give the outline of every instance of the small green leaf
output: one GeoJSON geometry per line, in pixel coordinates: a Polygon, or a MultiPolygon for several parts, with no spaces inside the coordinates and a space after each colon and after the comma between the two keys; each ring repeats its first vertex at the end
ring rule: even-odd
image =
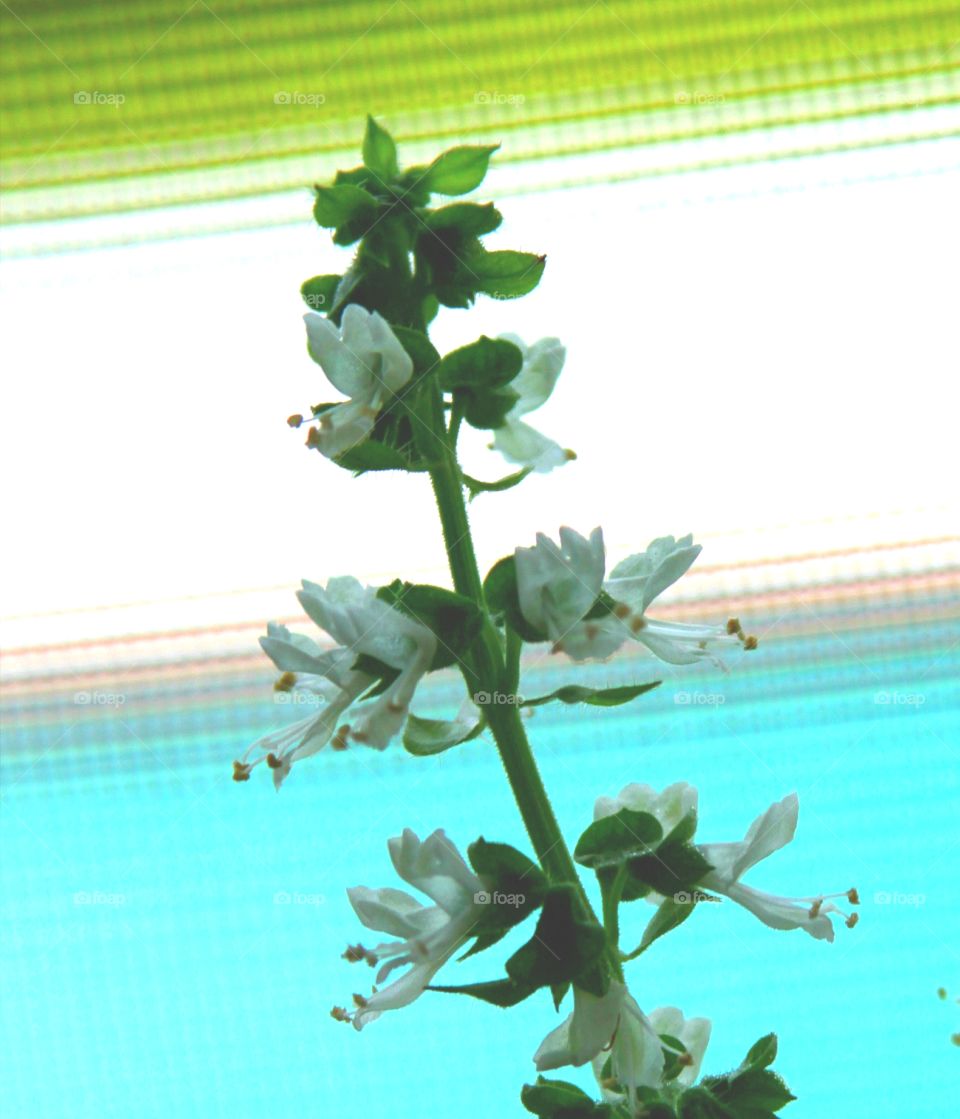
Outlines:
{"type": "Polygon", "coordinates": [[[618,865],[641,853],[645,854],[654,849],[662,836],[662,828],[655,816],[649,813],[623,808],[618,813],[594,821],[582,834],[575,848],[574,857],[577,862],[592,869],[618,865]]]}
{"type": "Polygon", "coordinates": [[[546,895],[534,936],[509,958],[505,966],[509,976],[521,986],[537,988],[574,981],[594,993],[602,995],[609,984],[609,979],[593,982],[592,974],[605,950],[606,939],[603,929],[593,920],[584,916],[574,888],[568,885],[559,885],[550,889],[546,895]]]}
{"type": "Polygon", "coordinates": [[[338,227],[348,222],[358,220],[371,221],[376,213],[378,202],[361,187],[344,183],[332,186],[319,186],[315,188],[314,217],[319,225],[329,228],[338,227]]]}
{"type": "Polygon", "coordinates": [[[410,714],[405,725],[402,739],[404,748],[410,753],[416,756],[431,756],[445,751],[455,746],[474,739],[482,732],[484,725],[483,719],[471,725],[461,720],[446,721],[426,719],[410,714]]]}
{"type": "Polygon", "coordinates": [[[398,173],[398,166],[396,145],[391,135],[376,122],[372,116],[368,116],[367,125],[362,147],[362,154],[365,167],[382,181],[392,180],[398,173]]]}
{"type": "Polygon", "coordinates": [[[479,236],[492,232],[502,224],[502,216],[492,203],[482,205],[473,203],[457,202],[429,212],[425,220],[428,229],[435,232],[441,231],[454,230],[465,236],[479,236]]]}
{"type": "Polygon", "coordinates": [[[442,390],[449,392],[462,388],[471,390],[499,388],[508,384],[520,373],[523,363],[523,355],[519,348],[509,341],[481,336],[478,340],[449,353],[442,358],[438,372],[438,382],[442,390]]]}
{"type": "Polygon", "coordinates": [[[483,430],[491,430],[502,426],[519,398],[518,394],[508,387],[503,388],[468,390],[458,390],[457,395],[463,402],[463,418],[473,427],[483,430]]]}
{"type": "Polygon", "coordinates": [[[533,643],[545,641],[547,636],[533,628],[526,620],[519,606],[515,562],[515,557],[511,555],[499,560],[489,571],[484,581],[484,595],[489,608],[495,616],[499,616],[505,622],[525,641],[533,643]]]}
{"type": "Polygon", "coordinates": [[[760,1068],[765,1068],[771,1065],[776,1059],[778,1047],[777,1037],[776,1033],[770,1033],[757,1041],[750,1049],[743,1063],[743,1067],[760,1068]]]}
{"type": "Polygon", "coordinates": [[[534,988],[525,987],[511,979],[498,980],[465,985],[430,986],[426,989],[447,993],[465,994],[503,1008],[513,1007],[534,993],[534,988]]]}
{"type": "Polygon", "coordinates": [[[329,312],[332,307],[337,287],[342,277],[334,274],[316,276],[307,280],[301,285],[300,292],[305,304],[310,308],[318,312],[329,312]]]}
{"type": "Polygon", "coordinates": [[[461,473],[462,480],[469,492],[470,501],[482,492],[503,492],[513,488],[525,479],[532,471],[533,467],[525,467],[518,471],[494,482],[487,482],[473,478],[465,473],[461,473]]]}
{"type": "Polygon", "coordinates": [[[642,937],[640,945],[635,955],[639,955],[658,939],[667,933],[678,927],[692,914],[696,903],[693,897],[687,902],[679,902],[669,896],[660,904],[655,913],[647,925],[642,937]]]}
{"type": "Polygon", "coordinates": [[[438,637],[438,647],[430,669],[433,670],[455,664],[464,656],[482,627],[483,614],[471,599],[440,587],[405,583],[396,579],[391,585],[377,589],[377,596],[430,629],[438,637]]]}
{"type": "MultiPolygon", "coordinates": [[[[628,883],[634,886],[639,885],[667,896],[673,896],[682,893],[693,894],[694,888],[713,868],[696,846],[688,843],[671,839],[662,843],[658,848],[655,855],[650,854],[630,860],[627,865],[628,883]]],[[[634,895],[630,888],[624,890],[624,900],[631,900],[634,895]]]]}
{"type": "Polygon", "coordinates": [[[547,879],[538,866],[523,853],[508,845],[500,843],[490,843],[479,837],[468,849],[470,863],[487,888],[482,900],[475,898],[484,907],[476,928],[478,935],[477,942],[467,955],[472,955],[491,946],[542,904],[547,888],[547,879]]]}
{"type": "Polygon", "coordinates": [[[399,470],[410,471],[422,470],[422,467],[415,467],[401,452],[390,446],[371,439],[367,439],[342,453],[334,460],[338,465],[359,475],[371,471],[399,470]]]}
{"type": "Polygon", "coordinates": [[[513,299],[527,294],[539,285],[545,266],[546,257],[530,253],[506,250],[488,252],[481,247],[479,251],[473,250],[466,262],[468,267],[475,279],[476,290],[499,299],[513,299]]]}
{"type": "Polygon", "coordinates": [[[607,689],[597,689],[575,685],[567,685],[547,695],[530,699],[525,699],[521,706],[531,707],[540,706],[551,702],[558,701],[569,705],[583,703],[594,706],[610,707],[624,704],[660,685],[661,681],[654,681],[645,684],[620,686],[607,689]]]}
{"type": "Polygon", "coordinates": [[[592,1099],[576,1086],[567,1082],[550,1080],[540,1076],[535,1085],[524,1085],[521,1091],[521,1102],[527,1110],[542,1119],[593,1119],[605,1113],[597,1108],[592,1099]]]}
{"type": "Polygon", "coordinates": [[[430,191],[450,196],[465,194],[476,188],[483,180],[487,172],[490,158],[500,145],[491,146],[461,146],[450,149],[440,154],[429,167],[423,181],[430,191]]]}

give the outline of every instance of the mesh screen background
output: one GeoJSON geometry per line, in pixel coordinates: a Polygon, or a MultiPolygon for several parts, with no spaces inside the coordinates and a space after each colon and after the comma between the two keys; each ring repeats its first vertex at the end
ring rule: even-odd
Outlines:
{"type": "MultiPolygon", "coordinates": [[[[862,923],[829,947],[767,930],[731,904],[707,910],[644,958],[634,980],[645,1008],[672,1002],[715,1022],[706,1071],[729,1068],[758,1036],[776,1028],[795,1116],[945,1114],[956,1071],[958,902],[951,853],[956,827],[960,562],[947,462],[950,284],[958,231],[947,204],[958,178],[960,19],[955,5],[924,3],[579,4],[197,3],[4,4],[3,272],[12,368],[3,433],[17,546],[5,557],[2,1052],[5,1111],[26,1117],[216,1115],[516,1115],[533,1048],[557,1020],[546,996],[509,1012],[435,994],[355,1035],[327,1014],[370,980],[339,958],[359,934],[343,886],[392,884],[385,837],[444,826],[461,847],[482,833],[528,849],[494,752],[484,739],[432,760],[354,750],[305,765],[276,797],[264,782],[233,786],[228,763],[257,734],[284,721],[255,641],[267,616],[292,621],[293,581],[351,570],[363,578],[444,577],[430,542],[429,502],[398,488],[350,491],[273,428],[305,391],[295,288],[303,278],[343,263],[310,225],[308,185],[355,161],[360,120],[369,110],[386,119],[412,163],[453,142],[504,142],[485,195],[505,199],[516,230],[557,253],[540,294],[521,305],[486,307],[446,332],[513,329],[570,336],[571,403],[552,414],[582,453],[582,472],[473,510],[488,564],[535,529],[602,519],[617,558],[661,532],[701,530],[708,552],[660,613],[681,619],[749,617],[763,653],[729,669],[676,672],[632,655],[575,674],[608,685],[663,676],[663,686],[628,709],[540,708],[530,730],[568,840],[586,825],[593,797],[635,780],[699,785],[702,838],[736,838],[767,804],[795,788],[802,799],[798,840],[750,882],[788,895],[860,887],[862,923]],[[623,278],[634,268],[648,321],[666,313],[656,293],[697,306],[645,354],[651,377],[597,389],[615,432],[575,424],[595,368],[616,368],[628,335],[607,324],[637,313],[623,278]],[[855,341],[803,381],[752,382],[744,370],[788,359],[845,298],[855,341]],[[857,352],[876,358],[894,305],[915,337],[915,363],[898,379],[859,377],[857,352]],[[776,312],[748,282],[770,230],[786,240],[773,277],[798,326],[767,339],[760,321],[776,312]],[[798,263],[785,226],[805,215],[796,195],[826,214],[823,260],[798,263]],[[778,447],[809,462],[775,491],[762,486],[778,447]],[[871,276],[888,266],[904,285],[871,313],[871,276]],[[673,400],[696,393],[716,422],[700,426],[673,400]],[[875,233],[845,240],[859,206],[878,215],[875,233]],[[715,358],[683,351],[685,332],[716,338],[715,358]],[[596,275],[583,265],[610,245],[627,247],[596,275]],[[144,444],[166,449],[164,470],[149,464],[144,444]],[[629,237],[617,240],[617,207],[629,216],[629,237]]],[[[460,703],[456,679],[441,673],[418,694],[417,711],[440,716],[460,703]]],[[[570,681],[571,669],[533,653],[524,672],[531,694],[570,681]]],[[[488,978],[494,954],[458,965],[455,982],[488,978]]],[[[625,914],[638,939],[648,913],[625,914]]]]}

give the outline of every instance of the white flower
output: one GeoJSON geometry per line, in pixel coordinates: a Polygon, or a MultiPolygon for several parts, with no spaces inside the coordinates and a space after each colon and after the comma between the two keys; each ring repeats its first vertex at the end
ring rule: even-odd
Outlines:
{"type": "Polygon", "coordinates": [[[687,1054],[681,1056],[682,1071],[670,1082],[685,1087],[691,1086],[697,1079],[711,1032],[711,1023],[709,1019],[701,1017],[686,1019],[677,1007],[663,1007],[652,1011],[649,1016],[649,1020],[657,1035],[667,1035],[681,1041],[687,1054]]]}
{"type": "Polygon", "coordinates": [[[700,845],[699,849],[714,869],[702,879],[702,886],[725,895],[750,911],[769,927],[783,930],[802,929],[815,938],[834,941],[834,930],[829,914],[836,913],[842,917],[849,929],[857,923],[857,915],[848,916],[830,902],[830,898],[845,897],[853,904],[860,903],[856,890],[814,897],[792,898],[771,895],[741,884],[739,878],[754,865],[791,841],[795,834],[799,808],[798,797],[794,792],[772,806],[752,823],[743,841],[700,845]]]}
{"type": "Polygon", "coordinates": [[[682,820],[697,810],[698,796],[696,788],[684,782],[678,782],[666,788],[659,795],[650,785],[635,783],[625,786],[615,798],[599,796],[594,804],[594,820],[614,815],[624,808],[653,815],[660,823],[664,836],[669,835],[682,820]]]}
{"type": "Polygon", "coordinates": [[[653,541],[646,550],[619,563],[604,583],[605,553],[601,529],[595,529],[588,540],[569,528],[560,528],[561,548],[541,533],[534,548],[516,548],[516,570],[520,609],[529,623],[546,634],[556,650],[567,653],[574,661],[608,657],[630,638],[641,642],[658,658],[672,664],[690,664],[708,654],[709,645],[742,642],[746,649],[756,648],[756,639],[745,636],[734,618],[724,626],[658,622],[647,617],[645,612],[654,599],[688,570],[701,550],[688,536],[678,540],[667,536],[653,541]],[[598,612],[596,617],[587,616],[596,605],[602,590],[607,597],[606,612],[598,612]]]}
{"type": "Polygon", "coordinates": [[[307,442],[328,457],[336,457],[364,440],[370,435],[379,412],[389,398],[407,384],[413,372],[412,360],[387,323],[377,312],[370,312],[358,304],[350,304],[344,309],[339,330],[327,316],[314,311],[305,312],[309,354],[322,368],[331,384],[350,399],[321,412],[317,417],[318,427],[311,429],[307,442]]]}
{"type": "Polygon", "coordinates": [[[541,407],[551,395],[564,363],[566,350],[557,338],[543,338],[528,348],[518,336],[504,333],[500,338],[517,346],[523,356],[523,365],[520,372],[508,386],[520,397],[505,418],[503,425],[495,430],[493,448],[499,451],[510,462],[528,467],[544,474],[576,457],[572,451],[566,450],[522,421],[521,417],[541,407]]]}
{"type": "Polygon", "coordinates": [[[352,950],[355,958],[365,958],[372,962],[386,960],[375,977],[380,985],[396,968],[411,965],[406,973],[385,988],[367,996],[353,996],[358,1009],[351,1015],[337,1014],[351,1019],[358,1030],[387,1010],[396,1009],[410,1004],[421,994],[438,970],[464,943],[484,910],[475,897],[487,890],[484,882],[473,873],[441,829],[434,832],[422,843],[411,830],[405,829],[402,836],[387,841],[393,865],[401,878],[430,898],[435,904],[427,907],[402,890],[356,887],[348,890],[349,900],[364,926],[402,939],[384,943],[371,950],[352,950]]]}
{"type": "Polygon", "coordinates": [[[626,1092],[633,1104],[638,1087],[660,1087],[664,1066],[662,1044],[652,1023],[641,1010],[623,983],[613,980],[606,994],[600,998],[574,986],[574,1010],[561,1025],[546,1036],[534,1056],[537,1071],[542,1072],[568,1065],[579,1066],[593,1060],[597,1075],[609,1059],[611,1076],[626,1092]]]}
{"type": "Polygon", "coordinates": [[[307,615],[339,644],[325,653],[308,637],[291,633],[285,626],[271,623],[260,645],[283,674],[277,688],[309,692],[327,701],[318,713],[257,740],[234,765],[235,780],[246,780],[253,766],[264,760],[273,769],[274,783],[278,789],[294,762],[317,753],[336,734],[334,744],[343,749],[349,738],[383,750],[405,721],[416,686],[433,661],[438,641],[432,631],[378,598],[374,587],[364,587],[352,576],[330,579],[326,588],[306,580],[297,596],[307,615]],[[358,654],[366,654],[399,673],[377,698],[369,702],[353,725],[337,728],[337,722],[358,697],[376,682],[376,676],[354,669],[358,654]]]}

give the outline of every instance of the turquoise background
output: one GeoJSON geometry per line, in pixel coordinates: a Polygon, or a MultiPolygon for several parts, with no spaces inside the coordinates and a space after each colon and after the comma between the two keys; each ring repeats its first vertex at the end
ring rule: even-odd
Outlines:
{"type": "MultiPolygon", "coordinates": [[[[330,1115],[495,1117],[521,1115],[518,1088],[534,1075],[530,1055],[557,1019],[545,992],[508,1013],[467,999],[431,993],[357,1034],[328,1015],[369,983],[371,972],[340,959],[346,943],[367,937],[346,902],[346,885],[397,885],[383,844],[407,825],[423,835],[441,825],[462,849],[479,834],[529,849],[494,751],[483,739],[431,760],[355,749],[302,764],[278,796],[262,770],[245,786],[230,782],[230,762],[254,736],[287,717],[270,702],[269,674],[212,667],[187,683],[124,685],[122,707],[76,704],[72,691],[8,705],[3,761],[3,882],[2,1059],[5,1116],[38,1119],[230,1115],[236,1119],[330,1115]]],[[[863,901],[860,925],[824,945],[802,934],[773,932],[731,903],[704,908],[631,967],[630,985],[644,1009],[672,1003],[715,1023],[704,1071],[723,1072],[770,1029],[781,1036],[779,1068],[800,1100],[786,1110],[791,1119],[947,1115],[960,1057],[949,1036],[960,1027],[956,855],[959,709],[956,601],[913,599],[909,625],[896,601],[873,603],[873,614],[824,625],[811,615],[751,620],[766,637],[758,654],[730,660],[730,672],[668,670],[662,687],[627,707],[608,711],[554,706],[538,709],[529,728],[567,838],[573,841],[590,819],[593,798],[635,780],[659,786],[687,778],[700,788],[701,841],[739,839],[758,812],[793,789],[800,793],[800,826],[794,843],[750,872],[748,883],[774,892],[807,894],[858,887],[863,901]],[[681,703],[680,692],[723,700],[681,703]],[[806,622],[806,636],[790,635],[790,623],[806,622]]],[[[576,679],[612,684],[661,676],[656,663],[632,657],[582,669],[548,656],[528,666],[523,689],[530,695],[576,679]]],[[[446,983],[495,977],[501,960],[529,934],[525,926],[500,948],[444,970],[446,983]]],[[[421,689],[415,707],[421,715],[452,713],[460,699],[457,679],[443,674],[421,689]]],[[[623,911],[624,937],[638,940],[651,909],[640,901],[623,911]]]]}

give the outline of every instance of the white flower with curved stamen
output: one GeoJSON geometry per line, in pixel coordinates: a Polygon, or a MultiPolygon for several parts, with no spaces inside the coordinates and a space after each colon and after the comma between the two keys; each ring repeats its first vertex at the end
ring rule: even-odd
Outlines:
{"type": "Polygon", "coordinates": [[[598,1075],[609,1060],[612,1079],[623,1088],[633,1105],[638,1087],[660,1087],[665,1062],[661,1041],[650,1020],[641,1010],[623,983],[613,980],[606,994],[599,998],[574,986],[574,1010],[562,1024],[548,1034],[534,1055],[537,1071],[543,1072],[569,1065],[580,1066],[592,1061],[598,1075]]]}
{"type": "Polygon", "coordinates": [[[376,975],[376,984],[382,984],[395,969],[409,965],[409,970],[385,988],[367,996],[354,995],[356,1010],[352,1015],[336,1014],[351,1020],[358,1031],[385,1011],[407,1006],[421,994],[445,962],[464,944],[483,912],[483,905],[475,899],[488,887],[473,873],[443,831],[438,829],[422,842],[409,828],[401,836],[388,840],[388,847],[396,871],[403,880],[430,898],[435,904],[427,907],[402,890],[356,887],[348,890],[348,897],[359,919],[367,928],[401,938],[355,954],[353,958],[367,958],[371,963],[385,961],[376,975]]]}
{"type": "Polygon", "coordinates": [[[322,368],[331,384],[350,399],[318,413],[316,420],[318,426],[311,429],[307,442],[329,458],[336,457],[368,438],[382,407],[409,382],[413,372],[413,362],[387,322],[378,312],[370,312],[358,304],[349,304],[343,311],[339,328],[327,317],[313,310],[304,314],[310,355],[322,368]]]}
{"type": "Polygon", "coordinates": [[[374,587],[365,587],[351,576],[330,579],[326,588],[306,580],[297,597],[309,617],[339,643],[335,649],[324,651],[308,637],[292,633],[284,626],[271,623],[260,645],[283,674],[277,686],[282,691],[305,691],[327,701],[319,712],[262,738],[251,745],[241,759],[234,763],[234,779],[246,780],[254,766],[266,760],[278,789],[294,762],[313,755],[331,740],[342,749],[349,739],[383,750],[405,721],[416,686],[434,659],[438,640],[431,630],[378,598],[374,587]],[[375,659],[398,674],[375,699],[366,704],[352,726],[337,726],[340,718],[363,693],[376,683],[377,676],[353,668],[360,653],[375,659]]]}
{"type": "Polygon", "coordinates": [[[495,429],[492,447],[501,453],[509,462],[528,467],[537,472],[546,473],[576,457],[572,451],[563,448],[524,422],[522,417],[542,406],[551,395],[563,366],[566,354],[565,349],[558,339],[550,337],[539,340],[528,348],[520,338],[512,334],[504,334],[499,337],[517,346],[523,356],[523,365],[519,374],[509,384],[509,388],[518,394],[518,399],[506,417],[502,426],[495,429]]]}
{"type": "Polygon", "coordinates": [[[605,555],[601,529],[595,529],[588,540],[569,528],[560,528],[561,548],[541,533],[534,548],[516,548],[517,587],[521,611],[529,623],[546,634],[553,643],[555,652],[564,652],[574,660],[603,659],[613,654],[628,639],[638,640],[660,659],[672,664],[690,664],[709,654],[710,645],[742,643],[748,650],[756,647],[756,639],[744,635],[735,619],[722,626],[659,622],[647,617],[645,612],[654,599],[688,570],[701,550],[688,536],[678,540],[667,536],[653,541],[645,552],[629,557],[615,567],[609,580],[604,581],[605,555]],[[601,591],[607,596],[606,607],[596,608],[601,591]],[[595,609],[597,616],[587,617],[595,609]]]}
{"type": "Polygon", "coordinates": [[[857,914],[849,916],[832,903],[830,899],[844,897],[852,904],[859,904],[859,899],[854,889],[833,894],[799,898],[782,897],[766,893],[740,883],[741,876],[754,865],[783,847],[793,839],[797,825],[799,806],[797,794],[792,793],[769,808],[755,820],[741,842],[698,845],[699,849],[714,869],[702,879],[701,885],[728,897],[750,911],[769,927],[782,930],[802,929],[817,939],[834,941],[834,930],[830,915],[839,914],[849,929],[857,923],[857,914]]]}

